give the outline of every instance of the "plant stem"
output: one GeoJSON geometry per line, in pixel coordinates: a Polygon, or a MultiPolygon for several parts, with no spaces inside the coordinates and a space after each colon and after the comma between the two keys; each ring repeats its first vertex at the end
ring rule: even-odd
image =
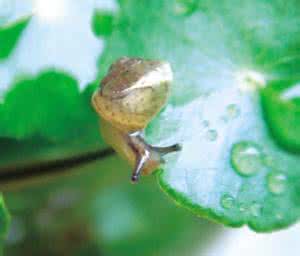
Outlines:
{"type": "Polygon", "coordinates": [[[5,186],[11,183],[15,183],[24,182],[35,178],[39,178],[43,176],[48,176],[53,175],[70,173],[74,168],[88,163],[114,155],[114,151],[110,148],[89,152],[79,155],[69,157],[61,159],[57,159],[53,160],[34,163],[21,166],[11,166],[0,168],[0,187],[2,191],[2,186],[5,186]]]}

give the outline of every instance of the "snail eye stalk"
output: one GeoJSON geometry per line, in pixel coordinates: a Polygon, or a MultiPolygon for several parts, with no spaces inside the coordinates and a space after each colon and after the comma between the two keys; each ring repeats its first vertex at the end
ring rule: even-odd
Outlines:
{"type": "Polygon", "coordinates": [[[181,147],[178,143],[170,146],[162,147],[157,147],[149,145],[146,141],[142,138],[140,133],[131,134],[129,138],[129,144],[136,156],[135,166],[132,173],[131,179],[132,183],[137,183],[141,174],[145,172],[146,174],[148,171],[148,169],[154,169],[165,162],[163,156],[170,153],[180,151],[181,147]]]}

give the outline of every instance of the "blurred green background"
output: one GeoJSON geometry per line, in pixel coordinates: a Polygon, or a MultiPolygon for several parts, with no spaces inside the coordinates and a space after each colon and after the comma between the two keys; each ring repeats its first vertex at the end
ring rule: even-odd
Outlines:
{"type": "Polygon", "coordinates": [[[153,177],[144,178],[142,183],[134,186],[127,182],[130,171],[122,161],[113,156],[105,160],[89,164],[84,167],[73,170],[72,175],[36,184],[31,184],[30,188],[19,188],[15,191],[4,193],[7,205],[12,216],[11,228],[6,242],[5,251],[6,255],[188,255],[200,247],[205,248],[217,230],[217,226],[194,216],[184,209],[179,208],[160,191],[153,177]]]}

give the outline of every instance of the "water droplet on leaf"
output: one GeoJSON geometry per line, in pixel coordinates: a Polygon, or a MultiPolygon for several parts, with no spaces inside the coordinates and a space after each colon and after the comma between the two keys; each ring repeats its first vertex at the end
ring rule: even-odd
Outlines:
{"type": "Polygon", "coordinates": [[[265,77],[261,73],[251,70],[241,70],[243,71],[239,71],[236,75],[236,78],[238,82],[239,87],[241,91],[255,91],[265,86],[266,84],[265,77]]]}
{"type": "Polygon", "coordinates": [[[176,2],[174,7],[174,11],[176,15],[184,15],[188,14],[188,10],[187,5],[185,5],[181,2],[176,2]]]}
{"type": "Polygon", "coordinates": [[[240,212],[245,212],[247,209],[246,205],[242,203],[239,205],[239,208],[240,212]]]}
{"type": "Polygon", "coordinates": [[[262,208],[260,204],[258,203],[253,203],[250,207],[250,211],[251,213],[254,217],[258,217],[261,213],[261,208],[262,208]]]}
{"type": "Polygon", "coordinates": [[[218,135],[217,131],[213,129],[211,129],[207,131],[206,134],[206,138],[210,141],[215,141],[217,139],[218,135]]]}
{"type": "Polygon", "coordinates": [[[252,142],[242,141],[244,142],[240,142],[233,145],[231,155],[231,162],[233,167],[236,171],[239,174],[245,176],[250,176],[255,174],[264,168],[263,160],[263,156],[261,148],[256,144],[252,142]]]}
{"type": "Polygon", "coordinates": [[[222,196],[221,199],[221,204],[223,208],[228,209],[232,208],[234,204],[234,200],[235,201],[233,197],[227,194],[226,194],[222,196]]]}
{"type": "Polygon", "coordinates": [[[275,164],[274,159],[270,156],[266,155],[265,157],[264,155],[264,163],[266,166],[274,168],[275,166],[275,164]]]}
{"type": "Polygon", "coordinates": [[[209,121],[207,120],[203,120],[201,123],[201,127],[205,128],[209,127],[209,121]]]}
{"type": "Polygon", "coordinates": [[[267,180],[268,188],[270,192],[277,195],[281,194],[286,190],[287,182],[287,178],[283,173],[279,172],[273,172],[268,175],[267,180]]]}
{"type": "Polygon", "coordinates": [[[226,109],[226,116],[228,120],[231,120],[236,118],[240,115],[240,111],[239,107],[235,104],[231,104],[227,106],[226,109]]]}
{"type": "Polygon", "coordinates": [[[188,1],[184,0],[178,0],[175,2],[174,11],[176,15],[179,15],[184,16],[188,16],[192,14],[196,11],[197,11],[198,7],[198,1],[192,0],[188,1]]]}

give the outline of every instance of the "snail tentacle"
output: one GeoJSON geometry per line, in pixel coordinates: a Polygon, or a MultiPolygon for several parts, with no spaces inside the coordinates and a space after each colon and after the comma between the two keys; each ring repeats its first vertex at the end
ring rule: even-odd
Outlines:
{"type": "Polygon", "coordinates": [[[134,169],[133,170],[131,178],[131,180],[133,183],[137,183],[141,174],[146,163],[149,157],[150,156],[148,156],[144,154],[145,155],[139,156],[137,156],[136,160],[136,164],[134,169]]]}
{"type": "Polygon", "coordinates": [[[163,156],[169,153],[176,152],[181,150],[181,145],[179,144],[172,144],[174,145],[164,147],[160,147],[152,146],[150,145],[151,150],[152,150],[158,153],[162,156],[163,156]]]}

